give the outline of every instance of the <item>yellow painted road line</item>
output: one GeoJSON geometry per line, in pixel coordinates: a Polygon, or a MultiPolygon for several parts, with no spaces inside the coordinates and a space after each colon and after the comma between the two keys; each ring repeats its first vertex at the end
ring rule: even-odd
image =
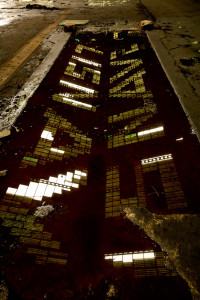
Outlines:
{"type": "Polygon", "coordinates": [[[49,35],[60,23],[66,16],[68,14],[73,10],[71,9],[67,9],[55,22],[44,29],[27,44],[20,49],[14,57],[10,60],[4,63],[0,69],[0,89],[2,89],[7,81],[9,80],[14,73],[19,67],[33,52],[41,43],[47,35],[49,35]]]}

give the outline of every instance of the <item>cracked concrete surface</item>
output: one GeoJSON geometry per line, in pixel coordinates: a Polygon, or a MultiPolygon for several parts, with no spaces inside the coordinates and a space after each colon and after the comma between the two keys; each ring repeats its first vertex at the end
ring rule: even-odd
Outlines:
{"type": "Polygon", "coordinates": [[[167,252],[169,261],[171,263],[171,267],[176,269],[176,270],[187,282],[195,299],[200,299],[199,278],[199,262],[200,258],[199,253],[199,239],[200,233],[199,229],[200,221],[200,215],[158,215],[142,208],[125,208],[126,217],[134,224],[136,224],[145,231],[148,235],[150,237],[160,245],[163,251],[167,252]]]}

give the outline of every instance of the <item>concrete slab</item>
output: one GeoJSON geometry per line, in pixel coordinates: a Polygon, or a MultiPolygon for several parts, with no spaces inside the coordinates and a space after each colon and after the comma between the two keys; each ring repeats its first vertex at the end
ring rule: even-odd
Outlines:
{"type": "Polygon", "coordinates": [[[88,23],[90,21],[88,20],[63,20],[59,25],[59,26],[72,25],[70,24],[80,25],[84,25],[88,23]]]}
{"type": "Polygon", "coordinates": [[[161,37],[162,31],[151,31],[146,33],[152,46],[172,86],[189,120],[200,142],[200,101],[199,99],[183,74],[179,70],[178,66],[174,65],[173,57],[169,54],[167,50],[163,45],[161,41],[161,37]]]}
{"type": "Polygon", "coordinates": [[[17,118],[21,113],[26,105],[29,99],[34,93],[50,69],[52,65],[62,50],[64,46],[72,34],[54,30],[50,37],[50,40],[52,44],[51,50],[42,62],[32,74],[26,82],[22,88],[19,93],[17,93],[13,99],[10,99],[10,104],[7,108],[2,115],[4,119],[0,121],[0,128],[2,132],[2,137],[8,134],[12,125],[13,125],[17,118]]]}

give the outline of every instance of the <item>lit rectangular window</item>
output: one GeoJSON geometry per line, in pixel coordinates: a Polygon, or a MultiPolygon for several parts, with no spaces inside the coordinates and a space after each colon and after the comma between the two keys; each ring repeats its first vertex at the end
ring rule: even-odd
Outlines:
{"type": "Polygon", "coordinates": [[[66,181],[70,181],[71,182],[73,177],[73,173],[71,172],[67,172],[66,177],[66,181]]]}
{"type": "Polygon", "coordinates": [[[38,183],[34,182],[30,182],[30,183],[26,192],[25,196],[29,198],[33,198],[37,189],[38,185],[38,183]]]}
{"type": "Polygon", "coordinates": [[[138,131],[138,136],[149,134],[162,131],[164,130],[164,127],[163,126],[159,126],[161,127],[154,128],[147,130],[139,132],[138,131]]]}
{"type": "Polygon", "coordinates": [[[15,194],[17,190],[17,189],[9,187],[8,186],[8,190],[7,188],[6,194],[15,195],[15,194]]]}
{"type": "Polygon", "coordinates": [[[91,65],[98,67],[101,67],[102,65],[96,62],[89,60],[79,57],[73,55],[72,58],[81,62],[91,65]]]}
{"type": "Polygon", "coordinates": [[[55,189],[55,186],[51,185],[48,184],[44,194],[44,196],[48,197],[52,197],[55,189]]]}
{"type": "Polygon", "coordinates": [[[41,201],[45,193],[45,192],[47,185],[48,184],[40,183],[39,183],[35,194],[33,199],[39,201],[41,201]]]}
{"type": "Polygon", "coordinates": [[[133,262],[133,255],[131,254],[124,254],[123,257],[123,261],[124,263],[133,262]]]}
{"type": "Polygon", "coordinates": [[[25,196],[26,191],[28,187],[29,186],[23,185],[19,185],[19,186],[16,193],[17,196],[25,196]]]}
{"type": "Polygon", "coordinates": [[[151,259],[155,258],[155,256],[154,252],[147,252],[149,253],[144,253],[144,259],[150,259],[153,258],[151,259]]]}
{"type": "Polygon", "coordinates": [[[113,255],[113,261],[117,262],[122,261],[122,255],[113,255]]]}
{"type": "Polygon", "coordinates": [[[57,153],[64,154],[66,152],[64,151],[59,149],[53,148],[51,148],[50,151],[57,153]]]}
{"type": "Polygon", "coordinates": [[[53,137],[51,132],[46,130],[43,130],[42,135],[41,133],[41,138],[53,141],[54,139],[54,137],[53,137]]]}
{"type": "Polygon", "coordinates": [[[62,84],[70,87],[76,89],[83,91],[87,93],[89,93],[93,94],[95,91],[95,90],[88,88],[75,84],[62,80],[60,80],[60,84],[62,84]]]}
{"type": "Polygon", "coordinates": [[[63,96],[63,100],[66,102],[68,102],[76,106],[78,105],[84,107],[88,108],[92,108],[92,105],[82,102],[71,99],[64,97],[63,96]]]}

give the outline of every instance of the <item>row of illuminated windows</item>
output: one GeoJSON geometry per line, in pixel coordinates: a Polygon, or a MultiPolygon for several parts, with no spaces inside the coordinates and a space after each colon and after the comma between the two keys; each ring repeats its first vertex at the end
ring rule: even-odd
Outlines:
{"type": "Polygon", "coordinates": [[[103,52],[94,48],[88,47],[84,45],[80,44],[78,44],[75,50],[75,52],[80,53],[81,53],[83,49],[93,52],[99,54],[103,55],[103,52]]]}
{"type": "Polygon", "coordinates": [[[159,170],[164,191],[167,202],[168,207],[169,209],[186,207],[187,205],[183,191],[181,185],[173,160],[172,154],[164,154],[166,155],[161,155],[159,156],[141,160],[143,172],[144,174],[150,172],[154,171],[159,170]]]}
{"type": "Polygon", "coordinates": [[[129,84],[133,81],[134,81],[135,86],[135,90],[131,91],[137,93],[142,93],[146,91],[146,90],[142,76],[142,74],[143,76],[146,72],[143,70],[134,74],[128,78],[123,81],[122,81],[112,88],[108,90],[110,94],[115,93],[121,91],[122,88],[129,84]]]}
{"type": "MultiPolygon", "coordinates": [[[[118,115],[109,116],[108,119],[108,123],[113,123],[125,120],[130,118],[134,118],[139,116],[142,115],[148,116],[148,114],[151,114],[152,110],[151,108],[145,107],[141,107],[143,108],[139,108],[132,110],[128,110],[130,111],[123,112],[118,115]]],[[[153,105],[156,110],[156,104],[153,104],[153,105]]]]}
{"type": "Polygon", "coordinates": [[[99,71],[97,71],[93,69],[85,67],[83,67],[83,70],[81,74],[76,72],[74,72],[76,65],[77,64],[69,64],[66,69],[64,73],[66,75],[67,75],[80,79],[84,80],[82,79],[84,79],[87,72],[91,73],[93,74],[92,83],[99,84],[100,82],[100,76],[101,72],[99,71]]]}
{"type": "MultiPolygon", "coordinates": [[[[46,141],[40,140],[38,143],[36,149],[35,147],[34,156],[37,158],[32,158],[30,159],[35,161],[34,163],[24,158],[23,159],[22,163],[30,165],[36,165],[36,161],[38,162],[37,156],[38,157],[43,157],[43,159],[51,160],[53,159],[62,160],[63,157],[66,158],[66,156],[72,153],[77,154],[81,154],[90,153],[91,145],[91,140],[89,140],[79,137],[75,139],[77,141],[72,145],[66,145],[66,147],[62,146],[58,146],[60,147],[58,148],[49,147],[49,144],[46,145],[46,141]]],[[[32,155],[29,153],[27,153],[27,155],[32,155]]]]}
{"type": "MultiPolygon", "coordinates": [[[[136,44],[132,44],[131,46],[131,50],[126,51],[125,49],[121,49],[121,56],[127,55],[139,50],[138,45],[136,44]]],[[[110,55],[110,60],[112,60],[117,58],[117,51],[112,51],[110,55]]]]}
{"type": "Polygon", "coordinates": [[[120,188],[119,173],[119,169],[117,166],[113,166],[107,169],[106,178],[106,196],[105,203],[106,201],[105,212],[105,217],[109,217],[111,213],[114,216],[118,216],[120,213],[120,188]]]}
{"type": "Polygon", "coordinates": [[[139,65],[143,63],[141,59],[136,59],[132,61],[131,66],[128,67],[123,70],[124,71],[119,72],[115,75],[110,78],[110,83],[112,83],[119,78],[130,72],[132,70],[139,66],[139,65]]]}
{"type": "Polygon", "coordinates": [[[126,145],[134,143],[141,142],[147,140],[164,136],[164,128],[163,126],[159,126],[159,127],[152,128],[142,131],[139,132],[126,135],[124,134],[120,134],[112,136],[109,136],[108,141],[108,148],[112,148],[126,145]]]}
{"type": "Polygon", "coordinates": [[[84,87],[85,86],[78,85],[68,81],[64,80],[60,80],[60,85],[62,85],[70,88],[73,89],[84,92],[84,93],[88,93],[89,95],[98,94],[98,92],[93,89],[84,87]]]}
{"type": "Polygon", "coordinates": [[[133,89],[133,91],[129,90],[122,90],[124,91],[119,91],[114,93],[110,93],[109,96],[111,98],[129,98],[144,99],[150,95],[152,94],[149,92],[136,93],[133,89]]]}
{"type": "Polygon", "coordinates": [[[20,242],[25,243],[29,245],[40,246],[47,247],[53,249],[60,249],[60,242],[58,241],[50,241],[48,244],[48,241],[44,241],[44,243],[43,245],[43,241],[39,240],[41,239],[35,239],[31,237],[22,237],[22,235],[19,239],[20,242]],[[49,246],[46,246],[47,245],[49,246]]]}
{"type": "Polygon", "coordinates": [[[63,190],[67,191],[71,191],[71,188],[76,188],[80,187],[76,180],[80,181],[82,177],[86,178],[88,173],[77,170],[74,171],[76,172],[67,172],[66,175],[60,174],[59,173],[58,177],[54,177],[50,176],[48,180],[43,180],[41,179],[39,183],[31,181],[28,186],[20,184],[18,188],[17,189],[9,187],[6,193],[9,194],[23,197],[28,198],[35,200],[40,201],[42,200],[44,196],[47,197],[52,197],[54,193],[58,194],[62,194],[63,190]],[[76,182],[76,183],[72,181],[74,181],[75,178],[76,182]]]}
{"type": "Polygon", "coordinates": [[[121,253],[117,253],[105,255],[105,259],[108,261],[112,261],[113,266],[116,267],[129,266],[127,267],[133,266],[134,268],[134,273],[135,277],[140,277],[161,276],[176,276],[177,274],[173,271],[170,270],[166,268],[166,260],[164,257],[164,253],[162,252],[155,252],[151,251],[149,252],[145,251],[147,252],[135,252],[121,253]]]}
{"type": "Polygon", "coordinates": [[[131,59],[127,60],[121,60],[110,62],[110,65],[113,66],[117,66],[129,64],[133,64],[135,61],[135,59],[131,59]]]}
{"type": "MultiPolygon", "coordinates": [[[[25,243],[31,245],[49,248],[52,249],[60,249],[60,242],[52,240],[52,233],[43,231],[45,225],[41,224],[35,223],[36,217],[37,216],[27,215],[28,209],[25,209],[11,206],[11,207],[6,206],[1,204],[0,209],[0,216],[3,220],[2,223],[3,226],[11,228],[10,235],[19,237],[19,242],[25,243]]],[[[49,251],[50,254],[55,255],[62,256],[66,256],[62,253],[58,253],[54,251],[49,251]]],[[[39,249],[38,251],[47,251],[39,249]]],[[[15,204],[15,201],[12,203],[15,204]]]]}
{"type": "Polygon", "coordinates": [[[135,260],[155,259],[155,253],[152,251],[148,252],[137,252],[119,253],[109,254],[105,254],[105,259],[108,260],[112,260],[114,262],[132,263],[135,260]]]}
{"type": "MultiPolygon", "coordinates": [[[[29,236],[32,230],[33,231],[43,231],[44,225],[40,224],[35,224],[30,222],[24,221],[26,222],[21,222],[17,220],[18,215],[15,215],[16,220],[10,219],[7,218],[7,214],[5,212],[1,212],[0,216],[3,220],[2,225],[6,227],[11,227],[15,228],[15,230],[19,229],[21,233],[20,234],[20,235],[24,235],[29,236]]],[[[10,217],[9,215],[8,217],[10,217]]]]}

